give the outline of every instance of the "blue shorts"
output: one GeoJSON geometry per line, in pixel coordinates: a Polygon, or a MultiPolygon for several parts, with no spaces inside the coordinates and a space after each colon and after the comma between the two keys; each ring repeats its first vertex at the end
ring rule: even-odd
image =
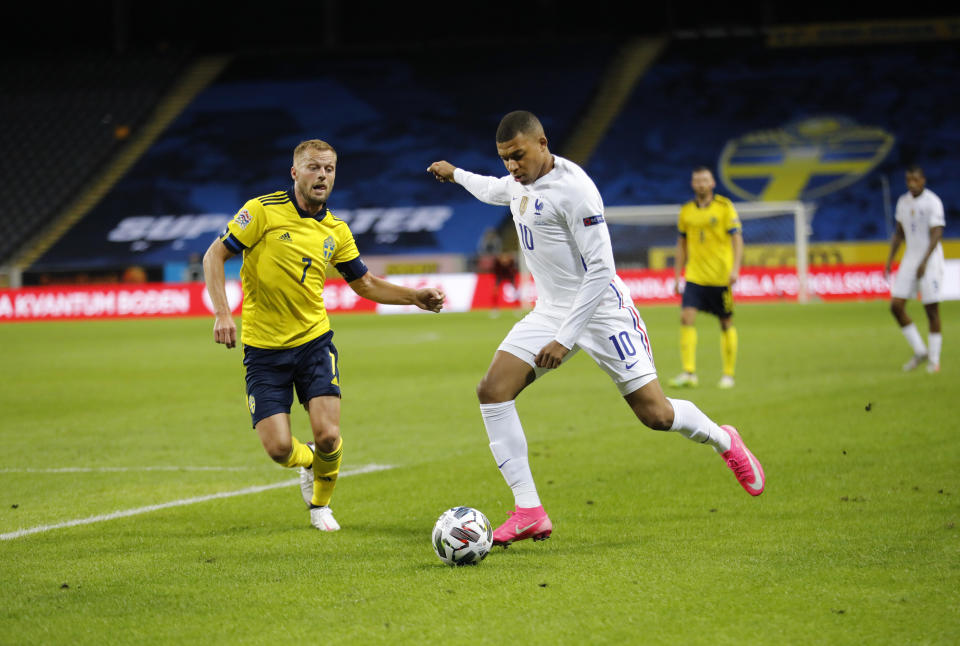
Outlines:
{"type": "Polygon", "coordinates": [[[260,420],[278,413],[290,413],[294,388],[300,403],[306,406],[310,399],[319,396],[340,396],[338,353],[332,342],[333,330],[302,345],[287,349],[263,349],[244,345],[243,363],[245,367],[246,390],[248,406],[254,428],[260,420]]]}
{"type": "Polygon", "coordinates": [[[705,286],[687,281],[682,296],[682,308],[690,307],[713,314],[722,319],[730,318],[733,314],[733,296],[729,285],[725,286],[705,286]]]}

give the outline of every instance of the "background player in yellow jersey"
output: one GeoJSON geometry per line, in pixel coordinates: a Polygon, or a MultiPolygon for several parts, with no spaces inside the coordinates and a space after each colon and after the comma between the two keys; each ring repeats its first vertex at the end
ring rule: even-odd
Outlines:
{"type": "Polygon", "coordinates": [[[338,358],[322,296],[328,264],[333,264],[358,295],[380,303],[411,304],[436,313],[442,308],[444,294],[434,287],[415,290],[394,284],[372,275],[363,263],[348,225],[334,216],[326,206],[336,177],[337,153],[327,142],[311,139],[295,147],[291,172],[294,188],[248,200],[204,255],[204,275],[215,312],[214,341],[233,348],[238,335],[226,296],[224,262],[236,253],[243,253],[241,276],[243,285],[242,336],[248,407],[253,425],[268,456],[283,466],[301,469],[301,489],[314,527],[327,532],[340,529],[329,506],[342,458],[342,442],[340,434],[340,392],[338,358]],[[291,434],[289,414],[294,390],[309,416],[314,442],[302,443],[291,434]]]}
{"type": "Polygon", "coordinates": [[[709,168],[702,166],[693,169],[691,183],[695,198],[682,206],[678,219],[678,237],[675,268],[676,289],[682,296],[680,348],[683,372],[669,382],[671,386],[696,386],[698,382],[696,371],[697,332],[694,325],[697,311],[701,310],[716,315],[720,321],[723,374],[718,385],[722,388],[733,388],[738,341],[736,329],[732,324],[733,308],[732,287],[738,279],[742,260],[743,244],[740,219],[732,203],[728,198],[714,194],[715,180],[709,168]],[[685,287],[681,289],[680,274],[685,266],[685,287]]]}

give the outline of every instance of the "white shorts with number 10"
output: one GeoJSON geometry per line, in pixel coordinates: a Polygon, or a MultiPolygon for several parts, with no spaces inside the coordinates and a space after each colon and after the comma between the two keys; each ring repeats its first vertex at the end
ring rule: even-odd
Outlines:
{"type": "MultiPolygon", "coordinates": [[[[650,342],[644,324],[635,307],[630,305],[614,310],[598,310],[588,324],[574,346],[564,358],[564,363],[581,348],[610,376],[624,396],[637,390],[657,377],[650,342]]],[[[517,356],[535,369],[537,379],[550,370],[535,367],[535,357],[545,345],[553,341],[563,321],[533,310],[513,326],[498,349],[517,356]]]]}

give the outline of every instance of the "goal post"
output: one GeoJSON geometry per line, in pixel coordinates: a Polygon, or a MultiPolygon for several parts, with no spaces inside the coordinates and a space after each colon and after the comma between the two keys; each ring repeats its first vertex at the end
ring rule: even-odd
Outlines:
{"type": "MultiPolygon", "coordinates": [[[[799,288],[798,301],[802,303],[809,300],[808,283],[808,242],[814,206],[799,201],[739,202],[733,203],[744,226],[744,246],[752,244],[792,243],[799,288]],[[770,225],[757,228],[756,235],[752,235],[750,223],[770,225]]],[[[643,238],[646,233],[650,239],[650,246],[664,246],[669,240],[675,245],[677,218],[682,204],[660,204],[656,205],[612,206],[605,208],[604,217],[610,227],[615,254],[623,229],[614,225],[629,225],[636,228],[638,236],[643,238]]],[[[646,258],[640,264],[647,265],[646,258]]]]}
{"type": "MultiPolygon", "coordinates": [[[[797,270],[797,302],[809,302],[809,265],[808,242],[815,205],[797,201],[769,201],[765,202],[734,202],[735,207],[744,227],[745,265],[749,266],[748,252],[751,245],[774,245],[785,249],[797,270]]],[[[609,227],[618,269],[637,268],[665,268],[650,259],[659,252],[660,259],[668,248],[671,256],[677,240],[677,220],[682,204],[654,204],[650,205],[609,206],[604,209],[604,217],[609,227]]],[[[535,288],[521,252],[519,258],[519,300],[522,307],[529,308],[535,300],[535,288]]]]}

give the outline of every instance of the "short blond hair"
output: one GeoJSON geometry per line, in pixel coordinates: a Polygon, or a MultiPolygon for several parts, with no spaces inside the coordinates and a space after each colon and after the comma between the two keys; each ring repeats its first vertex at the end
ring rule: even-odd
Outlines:
{"type": "Polygon", "coordinates": [[[337,152],[330,144],[322,140],[316,139],[312,139],[310,140],[302,141],[295,149],[293,153],[293,163],[295,166],[298,160],[307,150],[330,151],[337,157],[337,152]]]}

